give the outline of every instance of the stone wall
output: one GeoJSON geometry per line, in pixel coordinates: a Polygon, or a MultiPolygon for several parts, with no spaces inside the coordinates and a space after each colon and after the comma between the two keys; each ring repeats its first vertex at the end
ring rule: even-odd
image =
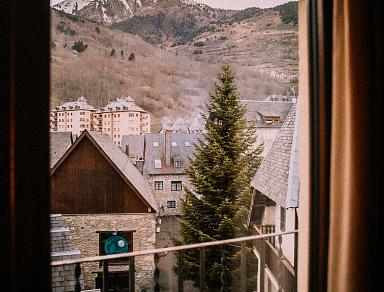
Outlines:
{"type": "MultiPolygon", "coordinates": [[[[50,216],[51,222],[51,260],[55,261],[80,258],[81,256],[80,251],[73,248],[71,241],[71,237],[70,232],[68,228],[63,227],[62,218],[61,214],[53,214],[50,216]]],[[[55,266],[51,268],[51,274],[52,292],[64,292],[75,291],[75,287],[77,283],[80,284],[80,288],[84,288],[84,282],[82,272],[79,277],[76,281],[75,274],[75,265],[62,265],[60,266],[55,266]]]]}
{"type": "Polygon", "coordinates": [[[161,175],[152,175],[148,176],[147,180],[155,199],[156,203],[160,210],[161,205],[164,207],[164,211],[161,211],[161,215],[181,215],[181,199],[185,197],[185,189],[190,187],[189,179],[188,181],[187,175],[182,174],[176,175],[178,174],[171,175],[163,174],[161,175]],[[171,181],[182,181],[182,191],[171,191],[171,181]],[[163,190],[155,190],[155,181],[163,181],[163,190]],[[167,201],[176,201],[176,208],[167,208],[167,201]]]}
{"type": "MultiPolygon", "coordinates": [[[[80,215],[63,215],[63,223],[65,227],[69,228],[72,236],[72,245],[81,251],[82,257],[99,256],[99,236],[98,232],[103,231],[133,231],[133,250],[135,251],[151,249],[155,249],[155,231],[156,225],[155,218],[155,214],[150,213],[148,214],[120,214],[80,215]]],[[[135,258],[135,271],[136,291],[140,291],[145,288],[147,292],[153,290],[154,255],[140,256],[135,258]]],[[[97,261],[92,263],[84,263],[84,283],[85,289],[95,289],[95,273],[101,270],[97,261]]],[[[110,266],[110,270],[125,270],[128,266],[120,265],[118,266],[110,266]]]]}

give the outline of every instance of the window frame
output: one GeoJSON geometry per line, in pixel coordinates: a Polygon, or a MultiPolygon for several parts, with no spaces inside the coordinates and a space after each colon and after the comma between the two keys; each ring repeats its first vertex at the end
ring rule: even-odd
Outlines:
{"type": "Polygon", "coordinates": [[[183,190],[183,186],[182,181],[171,181],[171,191],[181,191],[183,190]]]}
{"type": "Polygon", "coordinates": [[[154,190],[163,190],[164,188],[164,182],[162,181],[157,180],[155,181],[154,182],[154,190]]]}
{"type": "Polygon", "coordinates": [[[176,209],[176,200],[167,200],[167,208],[170,209],[176,209]]]}

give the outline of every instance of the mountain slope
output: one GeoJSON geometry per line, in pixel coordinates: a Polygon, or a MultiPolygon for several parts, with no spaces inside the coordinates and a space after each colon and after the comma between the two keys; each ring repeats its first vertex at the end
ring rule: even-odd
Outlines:
{"type": "MultiPolygon", "coordinates": [[[[78,97],[82,95],[86,96],[90,103],[96,106],[102,106],[110,100],[118,97],[131,95],[138,105],[153,113],[155,122],[166,116],[173,117],[181,116],[186,117],[191,117],[196,113],[201,111],[215,78],[219,65],[199,62],[165,48],[156,47],[144,41],[139,37],[116,30],[112,30],[99,24],[74,16],[53,10],[52,14],[51,61],[51,102],[53,106],[78,97]],[[74,49],[82,51],[78,53],[74,49]]],[[[239,78],[239,92],[242,99],[262,99],[267,94],[273,93],[278,94],[285,93],[287,88],[281,81],[266,77],[261,74],[235,65],[239,78]]]]}

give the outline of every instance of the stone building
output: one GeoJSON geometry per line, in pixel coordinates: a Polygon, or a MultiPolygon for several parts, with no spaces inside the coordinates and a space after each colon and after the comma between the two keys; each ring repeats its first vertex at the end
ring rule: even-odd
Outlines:
{"type": "MultiPolygon", "coordinates": [[[[138,170],[133,166],[124,152],[104,133],[84,131],[75,141],[71,141],[69,132],[51,136],[51,212],[62,214],[63,226],[71,232],[73,248],[78,249],[83,257],[149,249],[155,248],[155,235],[157,207],[150,188],[138,170]],[[117,237],[122,243],[117,250],[108,249],[107,242],[112,241],[117,237]]],[[[137,290],[153,291],[153,275],[155,266],[153,255],[135,257],[135,282],[137,290]]],[[[109,279],[122,288],[127,288],[129,275],[129,267],[127,261],[116,261],[110,263],[109,279]]],[[[83,264],[84,288],[88,290],[102,286],[100,263],[83,264]]]]}
{"type": "Polygon", "coordinates": [[[142,172],[145,179],[147,180],[153,194],[157,205],[162,215],[181,215],[180,201],[184,196],[184,190],[189,184],[185,171],[189,163],[189,159],[192,155],[194,150],[194,145],[198,140],[202,138],[202,134],[176,133],[169,131],[157,134],[135,135],[123,136],[122,147],[138,169],[142,172]]]}
{"type": "MultiPolygon", "coordinates": [[[[72,248],[71,236],[69,229],[63,226],[62,217],[60,214],[51,214],[50,219],[51,227],[50,231],[51,239],[51,260],[54,261],[72,259],[76,259],[81,257],[81,251],[72,248]]],[[[51,272],[52,292],[74,292],[76,287],[82,289],[84,288],[84,280],[81,271],[77,279],[75,275],[75,265],[62,265],[52,267],[51,272]]]]}
{"type": "MultiPolygon", "coordinates": [[[[298,223],[299,192],[298,129],[298,117],[295,103],[290,111],[267,155],[261,164],[256,174],[251,183],[254,190],[249,219],[249,225],[258,234],[292,230],[297,229],[298,223]]],[[[264,287],[259,287],[258,291],[292,291],[296,278],[297,238],[294,234],[283,235],[281,243],[274,238],[265,241],[265,248],[260,247],[260,241],[254,250],[259,260],[260,265],[258,283],[264,287]],[[279,263],[279,249],[281,249],[282,257],[280,266],[279,263]]]]}
{"type": "MultiPolygon", "coordinates": [[[[160,248],[174,245],[172,238],[177,238],[179,235],[179,222],[181,214],[181,200],[185,195],[185,189],[190,186],[186,171],[194,150],[194,145],[198,140],[203,138],[202,134],[178,133],[167,131],[156,134],[136,135],[123,136],[122,147],[138,169],[142,172],[150,187],[155,199],[156,203],[159,207],[159,217],[156,236],[156,247],[160,248]]],[[[171,269],[176,263],[174,253],[169,253],[160,257],[157,266],[159,273],[158,283],[161,291],[177,291],[177,278],[171,269]]],[[[185,291],[195,291],[190,282],[184,282],[185,291]]]]}

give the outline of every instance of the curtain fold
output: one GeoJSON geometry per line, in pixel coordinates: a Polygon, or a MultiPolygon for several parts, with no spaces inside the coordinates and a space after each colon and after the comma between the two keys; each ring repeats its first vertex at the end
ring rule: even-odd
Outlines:
{"type": "Polygon", "coordinates": [[[370,74],[370,50],[369,13],[367,1],[357,0],[334,0],[333,5],[333,41],[332,74],[332,112],[330,186],[330,219],[328,261],[328,279],[327,284],[329,292],[378,291],[369,288],[373,281],[369,276],[372,272],[372,245],[370,241],[372,226],[375,222],[373,215],[375,206],[372,205],[375,195],[372,191],[370,184],[373,172],[371,160],[371,151],[372,117],[370,111],[371,96],[369,90],[369,78],[375,77],[370,74]]]}

